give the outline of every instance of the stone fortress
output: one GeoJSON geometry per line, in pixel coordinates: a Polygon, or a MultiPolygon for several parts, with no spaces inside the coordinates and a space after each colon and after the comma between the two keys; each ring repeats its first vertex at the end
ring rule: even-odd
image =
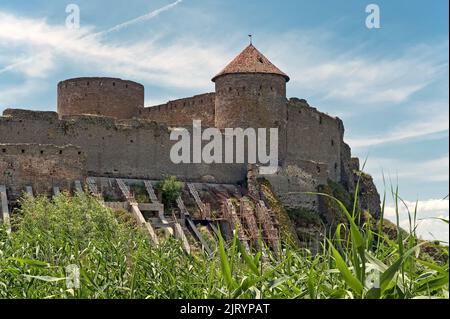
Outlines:
{"type": "MultiPolygon", "coordinates": [[[[112,180],[125,181],[158,181],[169,175],[175,175],[179,180],[201,187],[205,185],[233,185],[251,193],[251,185],[258,177],[257,166],[244,164],[174,164],[170,159],[170,150],[176,141],[171,141],[169,137],[174,127],[184,127],[191,131],[193,120],[202,120],[202,127],[231,128],[279,128],[279,162],[278,173],[264,176],[285,208],[301,208],[321,212],[320,197],[304,193],[317,191],[320,185],[325,185],[331,181],[339,184],[349,192],[353,193],[360,168],[358,158],[352,158],[350,148],[344,141],[344,125],[340,119],[323,113],[312,107],[304,99],[286,98],[286,85],[289,81],[289,76],[282,72],[251,44],[211,80],[215,83],[215,92],[197,95],[150,107],[144,107],[144,87],[139,83],[113,78],[77,78],[59,82],[57,90],[57,112],[47,112],[12,109],[6,109],[0,119],[0,183],[5,190],[4,196],[14,202],[26,188],[36,194],[49,193],[56,189],[72,190],[76,181],[90,186],[96,181],[102,188],[112,180]]],[[[371,178],[366,178],[361,186],[361,205],[376,215],[379,211],[379,198],[371,178]]]]}

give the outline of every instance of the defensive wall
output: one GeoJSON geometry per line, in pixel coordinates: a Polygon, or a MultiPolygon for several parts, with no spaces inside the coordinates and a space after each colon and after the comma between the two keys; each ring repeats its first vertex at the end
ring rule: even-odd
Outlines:
{"type": "Polygon", "coordinates": [[[47,193],[51,190],[52,186],[58,187],[62,190],[69,190],[71,183],[75,180],[82,180],[86,175],[86,158],[84,153],[79,147],[71,146],[61,146],[38,144],[0,144],[0,185],[6,185],[11,196],[15,198],[19,197],[27,186],[31,186],[36,193],[47,193]]]}

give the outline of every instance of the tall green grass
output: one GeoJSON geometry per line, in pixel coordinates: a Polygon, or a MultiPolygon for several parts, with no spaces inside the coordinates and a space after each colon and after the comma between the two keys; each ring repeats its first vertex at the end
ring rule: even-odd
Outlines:
{"type": "Polygon", "coordinates": [[[5,230],[0,230],[0,298],[309,298],[313,299],[344,298],[448,298],[448,251],[443,250],[447,257],[443,264],[423,257],[420,252],[421,245],[426,245],[417,239],[415,232],[415,212],[411,219],[412,226],[405,238],[399,230],[396,242],[381,233],[382,227],[374,227],[370,220],[362,220],[355,204],[354,211],[349,211],[339,200],[332,198],[338,203],[347,222],[337,226],[335,234],[323,240],[320,251],[316,254],[291,245],[284,245],[280,253],[276,255],[263,245],[259,251],[247,251],[236,236],[227,244],[221,236],[217,239],[215,254],[212,258],[201,253],[186,255],[177,241],[168,238],[158,247],[152,246],[143,231],[136,226],[127,212],[115,213],[99,204],[94,198],[81,194],[74,197],[62,194],[51,200],[41,197],[36,199],[24,198],[21,203],[21,208],[13,214],[15,231],[9,236],[5,230]],[[80,270],[80,288],[66,287],[66,267],[70,265],[77,265],[80,270]]]}

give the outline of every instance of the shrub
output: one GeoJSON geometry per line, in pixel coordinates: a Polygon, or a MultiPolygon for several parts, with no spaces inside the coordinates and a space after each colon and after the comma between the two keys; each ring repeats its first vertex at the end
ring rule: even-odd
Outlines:
{"type": "Polygon", "coordinates": [[[183,183],[177,180],[178,179],[174,176],[169,176],[165,178],[165,179],[158,183],[157,188],[162,194],[162,199],[164,204],[168,207],[172,207],[176,201],[176,200],[181,194],[181,192],[183,188],[183,183]]]}

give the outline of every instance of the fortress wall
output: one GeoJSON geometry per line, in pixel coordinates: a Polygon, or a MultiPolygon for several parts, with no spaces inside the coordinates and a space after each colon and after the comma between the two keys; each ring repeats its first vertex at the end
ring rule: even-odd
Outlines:
{"type": "Polygon", "coordinates": [[[89,174],[97,176],[160,179],[167,175],[175,175],[183,180],[201,181],[205,179],[222,183],[235,183],[243,180],[246,175],[246,164],[215,164],[211,165],[199,164],[174,164],[170,159],[170,150],[175,141],[170,141],[170,131],[167,126],[144,120],[115,120],[111,118],[90,116],[67,116],[60,120],[42,117],[39,112],[33,115],[29,113],[24,117],[11,115],[22,113],[9,110],[4,112],[10,116],[0,117],[0,143],[30,143],[64,145],[70,144],[79,146],[86,155],[86,167],[89,174]]]}
{"type": "Polygon", "coordinates": [[[197,95],[197,96],[171,101],[166,104],[144,108],[140,113],[140,117],[160,123],[165,123],[170,126],[175,126],[192,125],[193,120],[202,120],[202,126],[214,127],[215,111],[215,93],[206,93],[208,94],[197,95]]]}
{"type": "Polygon", "coordinates": [[[294,163],[299,159],[308,160],[312,160],[326,164],[328,172],[329,178],[335,181],[340,181],[342,177],[341,172],[341,149],[344,145],[343,140],[344,128],[341,120],[322,113],[311,107],[304,101],[296,99],[291,99],[288,104],[287,148],[286,155],[286,163],[294,163]]]}
{"type": "Polygon", "coordinates": [[[359,158],[352,158],[351,153],[351,149],[349,145],[342,141],[341,144],[341,180],[340,180],[344,187],[348,189],[351,194],[355,191],[355,175],[354,171],[359,171],[359,158]]]}
{"type": "Polygon", "coordinates": [[[24,190],[26,186],[32,186],[35,193],[46,193],[50,191],[52,186],[58,186],[62,189],[69,190],[71,181],[76,180],[82,180],[86,175],[85,167],[86,163],[86,156],[80,148],[72,146],[61,146],[37,144],[0,144],[0,184],[6,185],[9,193],[15,198],[19,197],[24,190]]]}
{"type": "Polygon", "coordinates": [[[68,115],[85,114],[100,115],[118,118],[130,118],[138,116],[139,112],[144,106],[144,87],[138,83],[115,78],[76,78],[63,81],[58,84],[58,114],[61,116],[68,115]]]}
{"type": "Polygon", "coordinates": [[[304,192],[317,192],[317,187],[327,183],[328,176],[326,164],[305,160],[297,160],[295,164],[293,163],[285,165],[282,168],[276,175],[268,176],[264,176],[271,184],[273,189],[284,206],[288,208],[297,208],[301,207],[314,211],[319,211],[319,197],[315,195],[304,194],[304,192]]]}

